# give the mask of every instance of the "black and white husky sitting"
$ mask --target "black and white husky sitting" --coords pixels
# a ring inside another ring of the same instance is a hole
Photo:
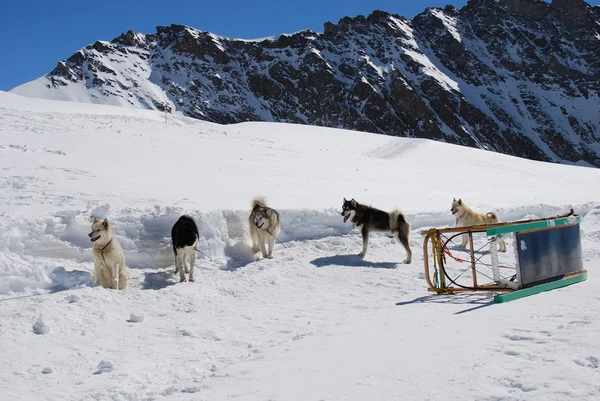
[[[174,274],[180,273],[180,282],[185,282],[186,280],[185,273],[189,273],[189,281],[191,282],[195,281],[194,276],[194,267],[198,242],[199,236],[197,225],[192,217],[183,214],[177,221],[172,228],[171,233],[174,255],[175,253],[175,258],[176,266]],[[189,270],[185,263],[185,255],[189,255],[190,266]]]
[[[256,253],[260,250],[264,258],[272,258],[273,249],[276,238],[280,230],[280,218],[277,211],[267,206],[264,198],[259,197],[252,200],[252,206],[251,213],[249,217],[249,226],[250,236],[252,240],[252,251]],[[265,241],[268,241],[268,251],[265,246]]]
[[[357,229],[361,232],[363,239],[363,251],[357,256],[364,257],[367,251],[369,236],[369,232],[379,232],[386,231],[391,233],[406,250],[407,256],[403,263],[407,264],[411,264],[412,253],[410,249],[409,242],[410,225],[402,212],[396,210],[389,213],[372,207],[360,204],[353,199],[347,200],[344,198],[341,216],[344,216],[344,223],[349,219]]]

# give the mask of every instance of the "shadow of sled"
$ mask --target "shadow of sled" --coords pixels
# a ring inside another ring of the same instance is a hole
[[[410,301],[400,302],[396,303],[396,306],[401,306],[422,303],[445,304],[453,304],[476,305],[453,314],[462,314],[486,307],[494,304],[494,299],[489,297],[488,293],[464,293],[462,294],[453,294],[449,295],[439,294],[423,296]]]
[[[385,262],[371,262],[365,260],[359,256],[355,255],[333,255],[335,256],[324,257],[318,258],[310,262],[312,264],[319,268],[333,265],[338,266],[363,267],[376,268],[391,269],[395,269],[399,263]]]

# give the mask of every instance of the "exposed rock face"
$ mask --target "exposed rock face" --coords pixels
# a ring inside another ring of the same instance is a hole
[[[179,110],[192,117],[220,123],[248,121],[277,121],[353,129],[390,135],[429,138],[540,160],[578,163],[600,166],[600,7],[593,7],[581,0],[553,0],[551,4],[538,0],[471,0],[460,11],[449,5],[443,9],[431,8],[411,20],[377,10],[367,17],[343,18],[336,24],[326,21],[322,35],[309,30],[258,41],[228,39],[180,25],[158,27],[155,34],[141,34],[130,31],[109,42],[97,42],[75,53],[46,76],[17,88],[13,92],[31,96],[124,105],[161,110]]]

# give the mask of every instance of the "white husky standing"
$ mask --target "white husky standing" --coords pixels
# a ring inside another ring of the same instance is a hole
[[[454,197],[452,204],[451,211],[456,219],[456,226],[459,227],[499,223],[500,221],[494,212],[490,212],[486,214],[477,213],[463,203],[461,198],[457,201]],[[463,234],[462,237],[461,247],[466,248],[468,241],[468,234]],[[506,245],[504,240],[502,240],[498,243],[500,252],[506,252]]]
[[[95,264],[94,281],[99,285],[105,288],[119,289],[120,290],[127,288],[129,277],[129,272],[126,265],[123,251],[118,241],[114,236],[110,225],[107,219],[100,221],[95,218],[92,224],[91,232],[88,235],[93,243],[93,256]]]
[[[260,197],[252,200],[252,209],[249,218],[249,229],[252,242],[252,251],[256,253],[260,250],[264,258],[273,258],[272,254],[276,237],[279,233],[280,229],[280,218],[277,211],[267,206],[264,198]],[[265,241],[268,241],[268,251],[265,247]]]

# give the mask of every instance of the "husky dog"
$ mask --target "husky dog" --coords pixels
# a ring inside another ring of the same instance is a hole
[[[260,249],[263,257],[271,259],[274,246],[275,240],[280,230],[280,218],[277,211],[267,206],[264,198],[259,197],[252,200],[252,206],[251,213],[249,217],[249,226],[250,236],[252,240],[252,250],[255,254]],[[265,246],[265,241],[268,241],[268,252]]]
[[[113,233],[110,225],[107,219],[100,221],[94,217],[90,233],[88,235],[93,244],[93,256],[95,265],[94,280],[97,284],[105,288],[119,289],[120,290],[127,288],[129,277],[129,272],[126,265],[123,251],[119,243]]]
[[[189,273],[189,281],[194,283],[194,267],[199,236],[197,225],[192,217],[183,214],[177,221],[172,228],[171,233],[173,249],[175,256],[175,269],[174,274],[180,273],[180,282],[186,282],[185,273]],[[188,268],[185,262],[186,255],[189,255],[190,267]]]
[[[390,212],[390,213],[376,209],[372,207],[360,204],[353,199],[347,200],[344,198],[341,215],[344,216],[344,223],[349,219],[357,229],[361,232],[363,239],[363,251],[357,256],[364,257],[367,251],[370,231],[379,232],[383,231],[390,232],[406,250],[407,256],[403,263],[407,264],[411,264],[412,253],[409,244],[410,225],[407,221],[403,213],[397,210]]]
[[[490,224],[501,222],[500,221],[494,212],[490,212],[486,214],[477,213],[463,203],[461,198],[457,201],[454,197],[452,204],[451,211],[456,219],[456,227],[460,227]],[[466,248],[468,241],[468,234],[464,233],[462,237],[461,247]],[[500,252],[506,252],[506,245],[504,240],[499,241],[499,248]]]

